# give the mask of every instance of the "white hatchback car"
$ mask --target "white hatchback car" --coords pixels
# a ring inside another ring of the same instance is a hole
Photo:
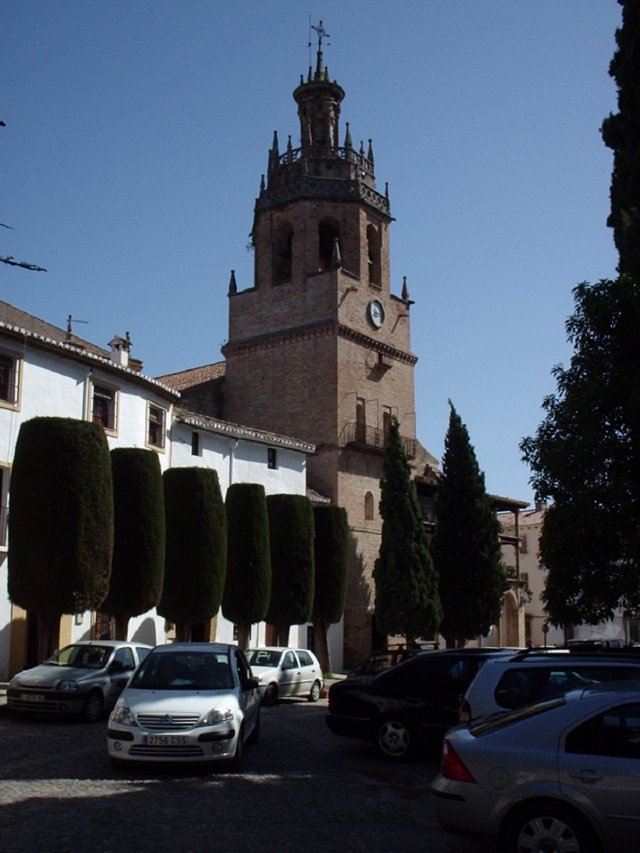
[[[225,762],[234,769],[239,768],[245,743],[258,741],[260,726],[260,700],[257,683],[242,651],[233,645],[210,643],[176,643],[156,647],[147,657],[121,695],[109,719],[107,735],[108,754],[115,765],[138,761],[167,762]]]
[[[318,702],[324,682],[320,665],[314,654],[308,650],[282,647],[264,647],[252,649],[247,652],[247,657],[253,673],[259,684],[260,695],[264,704],[275,704],[280,697],[305,697],[312,702]]]

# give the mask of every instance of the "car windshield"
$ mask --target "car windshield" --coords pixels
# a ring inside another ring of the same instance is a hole
[[[281,652],[272,650],[262,649],[255,649],[247,651],[247,660],[252,667],[276,667],[280,664]]]
[[[194,651],[175,651],[150,653],[141,664],[130,682],[130,687],[137,689],[160,690],[215,690],[228,689],[233,686],[233,681],[228,654],[224,652]]]
[[[64,666],[78,668],[101,668],[105,666],[112,651],[110,647],[99,645],[93,645],[74,644],[65,647],[57,652],[43,663],[49,665]]]

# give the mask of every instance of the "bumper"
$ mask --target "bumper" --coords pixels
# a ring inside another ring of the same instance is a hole
[[[499,822],[496,816],[496,807],[500,798],[493,795],[487,795],[477,783],[453,782],[438,776],[430,790],[430,798],[437,820],[446,829],[458,835],[485,837],[497,837]]]
[[[333,734],[367,741],[372,739],[372,733],[371,722],[368,720],[331,714],[327,714],[325,720],[328,727]]]
[[[110,722],[107,735],[108,756],[119,761],[159,762],[163,763],[178,762],[206,762],[230,760],[234,756],[238,734],[235,728],[206,728],[180,733],[148,733],[132,727],[119,727]]]
[[[11,712],[34,714],[76,715],[81,713],[88,694],[84,692],[80,693],[76,692],[71,693],[56,691],[38,691],[10,688],[7,691],[7,707]]]

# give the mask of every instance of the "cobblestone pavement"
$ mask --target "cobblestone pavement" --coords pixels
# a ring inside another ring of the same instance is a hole
[[[38,851],[42,853],[169,853],[199,853],[203,851],[240,851],[256,848],[266,851],[366,851],[370,853],[484,853],[491,848],[446,834],[438,826],[429,803],[429,784],[437,770],[437,762],[423,757],[398,765],[377,758],[370,745],[331,735],[324,721],[327,705],[293,701],[262,709],[261,742],[246,749],[242,771],[234,774],[220,770],[147,768],[125,772],[111,768],[106,753],[106,722],[90,725],[72,721],[48,719],[16,719],[0,712],[0,851]]]

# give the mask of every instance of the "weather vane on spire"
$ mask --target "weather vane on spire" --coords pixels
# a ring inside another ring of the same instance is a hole
[[[330,38],[330,34],[328,34],[323,25],[323,21],[321,19],[318,25],[311,25],[311,29],[312,29],[317,33],[318,37],[318,50],[321,51],[322,49],[322,38]],[[311,41],[308,45],[311,46]]]

